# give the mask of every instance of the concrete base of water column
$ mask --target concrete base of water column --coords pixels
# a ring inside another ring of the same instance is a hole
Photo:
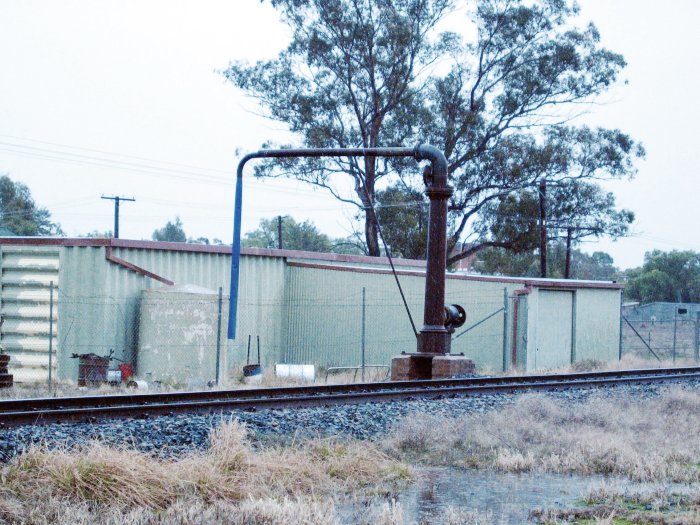
[[[424,356],[415,354],[398,356],[392,359],[391,368],[391,381],[398,381],[428,379],[444,379],[458,377],[475,373],[475,365],[472,359],[459,355],[428,355]]]

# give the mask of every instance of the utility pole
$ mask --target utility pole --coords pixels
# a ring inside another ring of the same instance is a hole
[[[278,249],[282,249],[283,247],[282,234],[282,216],[278,216],[277,219],[277,231],[278,245]]]
[[[572,227],[567,227],[566,248],[565,270],[564,275],[565,280],[570,278],[571,268],[572,235],[573,229]]]
[[[546,213],[546,180],[541,180],[539,184],[539,210],[540,248],[540,269],[541,277],[546,278],[547,276],[547,236]]]
[[[133,198],[129,198],[118,196],[104,196],[104,195],[100,198],[107,200],[113,200],[115,205],[114,210],[114,238],[119,238],[119,209],[120,201],[128,201],[133,202],[136,200]]]

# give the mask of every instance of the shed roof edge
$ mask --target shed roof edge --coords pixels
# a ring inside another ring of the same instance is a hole
[[[0,246],[10,246],[14,245],[29,246],[86,247],[101,247],[155,250],[229,255],[231,251],[231,245],[210,245],[189,243],[100,238],[29,237],[28,237],[0,237]],[[384,257],[375,257],[330,253],[314,252],[295,250],[255,248],[241,248],[241,255],[266,257],[289,258],[337,262],[372,264],[388,264],[388,259]],[[392,260],[396,266],[425,267],[425,260],[417,260],[396,258]]]

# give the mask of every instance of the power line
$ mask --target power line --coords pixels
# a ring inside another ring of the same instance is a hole
[[[145,164],[98,156],[27,145],[14,142],[0,141],[0,150],[5,152],[24,157],[63,162],[86,166],[97,166],[156,176],[163,176],[185,180],[195,180],[201,182],[231,186],[234,182],[233,168],[231,171],[193,166],[128,155],[104,152],[108,155],[139,159],[152,164]],[[287,193],[305,193],[311,195],[323,195],[314,190],[308,190],[301,188],[283,188],[270,186],[252,178],[247,178],[246,183],[265,187],[269,191],[277,191]],[[60,147],[88,151],[101,152],[104,150],[95,150],[73,146],[58,145]],[[206,174],[212,172],[228,174],[228,178]],[[177,169],[156,165],[160,163],[186,169]],[[55,144],[31,139],[21,139],[40,143]]]
[[[0,134],[0,137],[10,138],[12,139],[54,146],[66,149],[72,149],[97,153],[118,157],[129,158],[159,164],[163,164],[175,166],[183,168],[214,172],[230,175],[230,171],[214,168],[208,168],[154,159],[145,157],[113,152],[97,149],[75,146],[29,138],[5,134]]]

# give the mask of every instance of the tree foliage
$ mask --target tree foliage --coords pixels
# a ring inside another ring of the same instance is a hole
[[[493,211],[491,204],[516,191],[526,190],[542,179],[555,183],[633,176],[635,158],[643,155],[643,148],[621,131],[568,126],[575,110],[605,92],[617,79],[625,63],[622,56],[603,47],[595,25],[576,26],[577,6],[565,0],[474,0],[470,19],[477,36],[473,41],[436,30],[440,19],[458,3],[446,0],[272,0],[292,30],[292,42],[276,59],[251,65],[234,64],[224,73],[231,82],[260,101],[270,117],[286,124],[304,147],[367,147],[409,145],[424,141],[443,149],[448,159],[450,184],[455,188],[449,204],[450,231],[449,246],[468,245],[468,249],[452,256],[451,263],[486,247],[477,224]],[[405,186],[424,191],[414,163],[388,162],[372,159],[299,159],[268,162],[257,169],[257,176],[290,176],[327,189],[341,200],[354,203],[364,216],[365,241],[370,255],[380,255],[376,223],[369,207],[377,198],[378,183],[390,185],[392,173],[402,178]],[[340,194],[335,177],[352,177],[355,195]]]
[[[362,254],[353,241],[344,239],[331,239],[328,235],[321,233],[311,221],[298,222],[290,216],[284,216],[282,220],[282,249],[321,252]],[[246,233],[242,241],[243,247],[252,247],[272,249],[278,248],[279,244],[278,231],[278,217],[267,219],[261,219],[259,226],[256,230]]]
[[[422,109],[419,79],[426,67],[435,62],[452,43],[452,34],[433,35],[437,23],[452,4],[450,0],[272,0],[292,32],[292,41],[277,59],[259,62],[251,67],[242,63],[232,64],[224,75],[241,89],[257,98],[273,119],[286,123],[305,147],[379,147],[414,143]],[[257,169],[257,175],[288,175],[324,188],[341,200],[354,203],[364,215],[366,244],[370,255],[380,255],[377,226],[369,209],[375,198],[376,184],[390,173],[386,163],[372,158],[356,159],[336,158],[275,161],[268,162]],[[353,177],[354,195],[340,195],[332,179],[338,174]]]
[[[615,205],[615,196],[610,192],[605,192],[598,184],[576,180],[567,180],[548,187],[544,207],[547,230],[547,240],[552,241],[570,236],[572,246],[589,237],[609,236],[614,239],[625,236],[634,220],[634,213],[625,209],[618,210]],[[539,231],[540,207],[538,189],[527,189],[507,194],[486,204],[474,230],[479,233],[478,244],[482,247],[497,247],[507,249],[516,253],[529,253],[538,249],[540,241]]]
[[[107,230],[103,231],[97,230],[93,230],[83,235],[79,235],[80,237],[93,238],[113,238],[114,236],[112,230]]]
[[[539,262],[538,255],[532,251],[516,253],[500,248],[487,248],[477,254],[473,267],[478,272],[491,275],[498,275],[532,277],[539,276]],[[571,278],[577,279],[610,281],[622,279],[622,275],[609,254],[599,251],[587,254],[575,248],[572,252],[571,271]],[[558,241],[552,244],[550,252],[550,276],[554,278],[564,278],[566,247],[563,242]]]
[[[332,247],[330,238],[319,231],[311,221],[297,222],[291,217],[287,216],[282,219],[282,248],[286,249],[319,252],[330,252]],[[258,229],[251,232],[246,233],[242,241],[242,246],[273,249],[279,247],[278,230],[278,218],[261,219]]]
[[[427,201],[423,193],[397,184],[377,192],[377,217],[380,224],[384,238],[393,256],[415,259],[426,259],[428,223],[428,212]]]
[[[665,252],[658,250],[646,252],[643,267],[626,271],[627,280],[625,295],[630,299],[645,303],[657,301],[670,302],[700,302],[700,253],[692,251],[676,251]]]
[[[547,201],[548,211],[547,216],[555,219],[555,225],[568,224],[576,228],[578,238],[607,235],[618,237],[625,235],[634,217],[628,210],[615,211],[614,196],[603,191],[594,181],[630,177],[635,173],[633,159],[644,155],[644,149],[622,132],[598,129],[555,126],[546,128],[540,137],[529,135],[512,135],[482,157],[480,171],[463,174],[474,183],[468,187],[455,182],[456,195],[450,203],[450,213],[456,224],[452,244],[461,238],[470,240],[470,247],[452,258],[452,262],[489,246],[497,246],[516,250],[530,233],[524,225],[519,228],[511,221],[508,231],[502,228],[499,237],[490,239],[484,235],[490,225],[501,220],[498,211],[504,201],[511,209],[515,203],[509,201],[514,193],[520,193],[526,221],[533,227],[538,208],[532,208],[537,199],[537,187],[542,180],[547,181],[548,191]],[[465,232],[467,225],[471,225],[471,232]]]
[[[19,236],[59,236],[64,234],[59,224],[52,222],[50,213],[46,207],[37,206],[28,187],[22,183],[12,181],[9,176],[4,175],[0,177],[0,225]]]
[[[168,221],[164,227],[155,230],[152,235],[152,239],[156,241],[179,242],[187,242],[187,237],[184,230],[182,221],[179,216],[173,221]]]

